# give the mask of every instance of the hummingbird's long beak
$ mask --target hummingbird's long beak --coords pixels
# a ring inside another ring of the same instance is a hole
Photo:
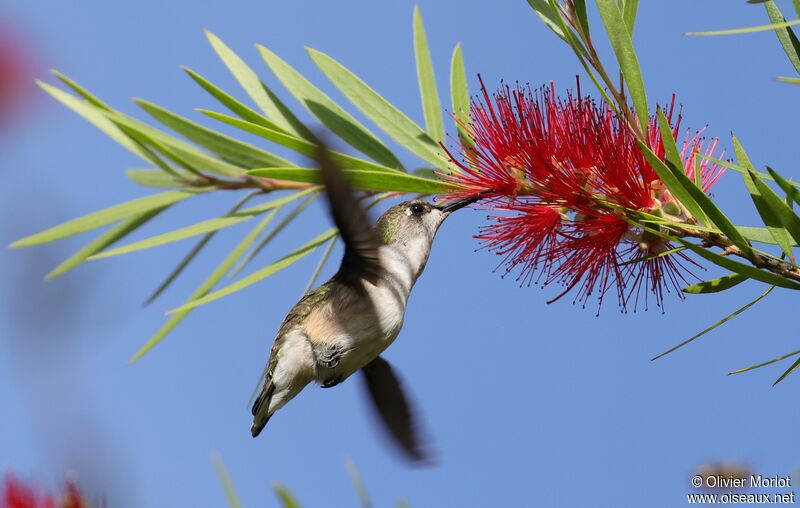
[[[484,197],[482,194],[477,195],[469,197],[456,200],[449,203],[438,207],[442,211],[449,214],[457,210],[473,203]]]

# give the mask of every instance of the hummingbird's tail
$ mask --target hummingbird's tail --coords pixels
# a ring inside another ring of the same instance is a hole
[[[273,413],[269,411],[270,403],[274,390],[274,384],[271,384],[264,389],[255,401],[252,410],[254,418],[253,424],[251,428],[251,433],[254,438],[258,436],[266,425],[271,417]]]

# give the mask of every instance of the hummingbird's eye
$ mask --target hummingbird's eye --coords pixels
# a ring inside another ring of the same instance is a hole
[[[413,203],[409,208],[412,213],[418,215],[422,214],[424,211],[424,207],[422,204],[418,203]]]

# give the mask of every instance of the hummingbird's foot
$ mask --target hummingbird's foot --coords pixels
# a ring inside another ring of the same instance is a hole
[[[334,343],[317,352],[317,359],[318,365],[326,369],[335,369],[339,364],[341,360],[344,347],[340,344]]]
[[[345,378],[341,375],[338,376],[332,377],[325,380],[321,385],[322,388],[330,388],[335,386],[341,383],[344,379]]]

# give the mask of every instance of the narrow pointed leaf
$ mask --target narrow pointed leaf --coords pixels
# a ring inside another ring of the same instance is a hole
[[[453,113],[455,117],[458,134],[463,147],[470,148],[474,146],[474,140],[466,127],[471,123],[471,110],[468,86],[461,45],[457,44],[454,49],[452,56],[450,74],[451,102]]]
[[[186,67],[181,68],[198,84],[211,95],[232,112],[244,120],[273,129],[281,129],[280,127],[263,116],[245,105],[232,96],[192,70]]]
[[[72,236],[108,225],[129,217],[146,213],[153,210],[167,206],[196,195],[205,191],[198,189],[171,191],[148,196],[112,206],[102,210],[85,215],[41,232],[21,239],[11,244],[12,248],[33,246]]]
[[[794,258],[792,250],[792,246],[800,241],[800,219],[784,201],[762,181],[755,176],[754,172],[749,172],[745,179],[748,189],[756,207],[767,228],[785,255],[794,263]]]
[[[768,244],[777,245],[776,240],[767,228],[761,227],[737,226],[737,228],[742,235],[747,239],[752,242],[754,241]]]
[[[336,244],[337,237],[334,237],[329,240],[328,244],[323,253],[306,287],[302,293],[305,294],[314,288],[320,275],[330,256]]]
[[[372,133],[340,106],[274,53],[262,46],[258,45],[262,58],[290,93],[302,104],[324,125],[352,147],[383,165],[394,168],[402,169],[402,165],[392,152]]]
[[[705,224],[708,222],[706,214],[701,206],[696,201],[685,185],[675,175],[671,169],[661,159],[657,157],[649,147],[643,143],[637,141],[637,143],[648,162],[673,195],[685,206],[694,217]]]
[[[559,22],[560,15],[557,10],[553,8],[551,4],[546,0],[528,0],[529,4],[534,11],[545,24],[549,28],[559,37],[565,40],[565,35],[561,25]]]
[[[624,17],[616,0],[595,0],[610,42],[619,64],[620,69],[625,78],[630,96],[634,106],[641,128],[645,130],[649,122],[647,101],[644,84],[638,60],[633,45],[631,34],[626,26]]]
[[[792,280],[780,276],[771,272],[759,269],[752,266],[735,261],[727,257],[722,256],[677,237],[676,241],[684,245],[688,248],[702,257],[728,270],[768,284],[795,290],[800,290],[800,284]]]
[[[138,184],[146,187],[155,188],[168,188],[181,187],[187,183],[159,170],[151,169],[130,169],[126,171],[126,175],[129,179]]]
[[[777,76],[779,77],[775,77],[776,81],[789,84],[796,84],[794,85],[800,84],[800,78],[781,76]]]
[[[444,140],[444,129],[439,96],[433,66],[425,32],[423,21],[418,4],[413,9],[413,37],[417,75],[424,118],[427,132],[434,141],[440,142]]]
[[[311,58],[322,71],[347,98],[372,121],[392,138],[416,155],[438,168],[446,168],[447,164],[445,159],[440,156],[439,146],[415,123],[371,88],[364,82],[341,64],[324,53],[312,49],[308,49]]]
[[[180,161],[189,167],[204,169],[225,176],[235,177],[241,175],[242,168],[219,159],[210,155],[183,141],[133,118],[115,111],[104,112],[106,117],[117,125],[135,132],[161,150],[166,151],[167,155]]]
[[[795,351],[752,366],[732,371],[727,374],[732,375],[746,372],[754,370],[789,358],[798,354],[800,354],[800,350]]]
[[[651,359],[652,362],[686,345],[734,318],[754,305],[769,294],[775,287],[771,286],[761,294],[753,300],[704,330],[677,345],[658,355]]]
[[[775,32],[784,51],[797,72],[800,73],[800,42],[789,25],[800,23],[800,20],[795,20],[788,24],[774,1],[770,0],[764,4],[768,15],[774,25],[785,23],[785,26],[774,28]]]
[[[741,274],[731,274],[719,278],[694,284],[686,287],[683,291],[690,294],[707,294],[720,292],[731,288],[748,279],[748,277]]]
[[[97,110],[112,112],[112,108],[74,81],[62,74],[54,72],[55,76],[74,91],[84,98],[88,105],[72,96],[54,88],[43,87],[49,93],[100,129],[125,148],[169,174],[178,177],[179,173],[143,143],[141,137],[135,133],[121,126],[115,125],[106,118],[100,118]]]
[[[721,255],[699,246],[684,239],[667,233],[657,228],[652,228],[641,222],[642,223],[633,223],[646,231],[675,243],[680,244],[691,250],[705,259],[715,264],[732,272],[741,274],[753,279],[772,285],[796,290],[800,290],[800,284],[790,279],[783,277],[772,272],[760,269],[750,265],[742,263]]]
[[[277,211],[273,211],[261,220],[235,247],[195,291],[190,298],[190,302],[206,295],[214,288],[274,217]],[[147,342],[131,359],[130,363],[135,362],[156,345],[183,320],[188,316],[190,309],[175,313]]]
[[[451,184],[439,181],[416,177],[408,174],[360,170],[342,170],[352,185],[359,190],[408,192],[430,194],[451,192],[458,188]],[[315,168],[267,168],[250,170],[248,174],[255,176],[299,182],[316,183],[321,183],[320,172]]]
[[[266,167],[275,166],[279,167],[294,166],[294,164],[286,159],[202,126],[161,107],[143,100],[135,100],[143,109],[161,123],[179,133],[195,143],[215,153],[225,160],[244,168]]]
[[[768,229],[784,253],[794,263],[790,234],[796,244],[800,242],[800,219],[789,206],[756,175],[753,165],[737,137],[733,135],[732,140],[738,161],[748,171],[744,175],[745,183],[759,213]],[[792,191],[797,192],[795,188],[789,187]]]
[[[128,136],[116,125],[103,115],[102,111],[96,106],[86,101],[81,100],[74,96],[60,89],[38,80],[37,84],[46,92],[63,104],[78,114],[116,142],[144,160],[149,162],[153,162],[147,152],[137,143]]]
[[[226,496],[230,508],[244,508],[239,498],[231,478],[224,464],[218,454],[214,453],[212,457],[215,469],[219,478]]]
[[[250,219],[267,211],[278,208],[306,194],[297,192],[287,196],[260,204],[249,208],[212,219],[207,220],[182,228],[134,242],[93,256],[92,259],[101,259],[134,252],[190,238],[203,234],[217,231],[234,225]]]
[[[688,193],[692,200],[701,208],[703,213],[711,223],[717,227],[722,233],[744,252],[748,254],[752,254],[752,248],[736,227],[730,220],[714,203],[703,190],[694,184],[686,175],[682,165],[676,166],[668,160],[668,168],[672,173],[677,183],[684,191]],[[672,187],[668,185],[669,188],[672,192]],[[664,118],[662,113],[660,118]]]
[[[781,188],[793,202],[800,205],[800,191],[797,187],[798,183],[789,182],[774,170],[768,166],[767,168],[770,176]]]
[[[48,280],[60,276],[78,266],[91,256],[112,245],[139,228],[164,211],[169,205],[164,207],[154,209],[137,216],[132,217],[122,222],[83,247],[63,262],[51,270],[44,278]]]
[[[779,21],[769,24],[753,26],[734,29],[728,29],[709,31],[700,31],[686,32],[685,36],[711,36],[736,35],[761,32],[774,30],[778,31],[800,23],[800,20],[786,21],[780,15]],[[768,13],[770,10],[768,6]]]
[[[313,139],[313,135],[308,130],[264,84],[253,70],[217,36],[206,30],[207,38],[220,58],[245,91],[262,111],[266,114],[267,118],[285,131],[302,138]]]
[[[279,260],[235,282],[201,298],[194,299],[186,304],[169,312],[169,314],[179,314],[197,307],[211,302],[246,288],[282,270],[298,261],[312,252],[331,238],[337,234],[337,230],[333,228],[316,237],[310,241]]]
[[[207,110],[198,110],[202,113],[217,120],[264,138],[291,149],[311,158],[316,158],[319,150],[315,144],[297,137],[267,128],[230,116]],[[356,168],[379,171],[385,171],[405,173],[393,167],[384,166],[339,152],[331,151],[330,156],[336,163],[345,168]]]
[[[146,306],[150,304],[154,301],[172,284],[213,238],[218,231],[213,231],[204,235],[181,260],[177,265],[147,299],[143,305]],[[249,194],[240,199],[225,215],[230,215],[236,212],[259,193],[256,191]]]
[[[623,15],[625,22],[625,24],[632,38],[634,32],[635,24],[636,17],[638,8],[639,0],[623,0]]]
[[[274,481],[273,485],[273,489],[281,504],[282,508],[301,508],[300,504],[284,486]]]
[[[800,359],[798,359],[773,383],[773,387],[779,383],[791,374],[799,367],[800,367]]]
[[[319,195],[318,193],[310,195],[287,214],[261,239],[239,263],[237,267],[230,272],[229,276],[234,277],[242,270],[273,240],[307,208],[312,204]]]

